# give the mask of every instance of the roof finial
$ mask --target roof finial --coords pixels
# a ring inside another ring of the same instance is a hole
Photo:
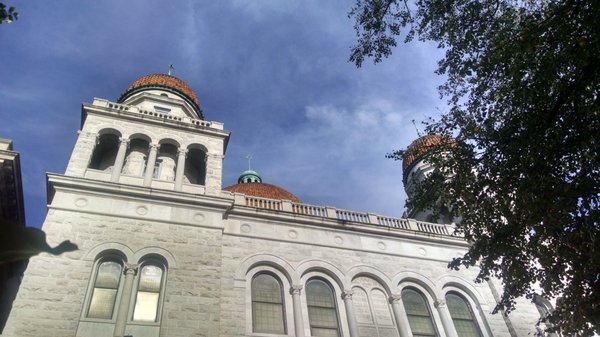
[[[416,125],[415,121],[413,118],[412,123],[416,130],[417,136],[420,137],[422,136],[417,126]]]
[[[246,157],[246,158],[248,161],[248,170],[251,170],[251,161],[253,158],[251,154],[248,154]]]
[[[172,69],[173,71],[174,69],[173,64],[170,64],[169,67],[168,71],[168,75],[171,76]]]

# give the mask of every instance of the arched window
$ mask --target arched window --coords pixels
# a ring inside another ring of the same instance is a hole
[[[470,306],[466,300],[461,296],[452,292],[446,293],[446,303],[456,330],[459,337],[482,337]]]
[[[312,336],[327,337],[339,337],[339,326],[335,300],[331,286],[323,280],[314,278],[308,281],[306,287],[306,295],[310,327]]]
[[[159,263],[152,262],[142,266],[139,272],[139,277],[135,303],[133,317],[133,321],[141,321],[154,322],[158,320],[158,315],[159,304],[164,277],[164,266]]]
[[[364,276],[356,277],[352,282],[353,300],[359,336],[364,337],[387,337],[398,336],[398,332],[393,320],[390,306],[387,297],[380,284],[372,278]]]
[[[255,276],[252,280],[251,286],[252,308],[252,314],[253,332],[266,333],[285,334],[286,326],[285,328],[284,314],[283,295],[281,283],[272,274],[262,273]]]
[[[421,293],[411,288],[405,288],[402,292],[402,299],[407,315],[408,321],[414,337],[429,336],[437,336],[437,334],[432,320],[430,311],[425,298]]]
[[[169,143],[164,143],[160,145],[157,157],[153,174],[154,179],[169,181],[174,181],[175,177],[177,158],[177,146]]]
[[[149,148],[149,141],[142,139],[136,138],[131,140],[127,152],[125,162],[122,169],[122,173],[127,175],[138,176],[142,176],[146,168]]]
[[[184,177],[184,181],[191,184],[200,185],[205,185],[206,173],[206,153],[203,149],[197,148],[190,148],[187,155],[185,163]]]
[[[116,157],[120,142],[119,136],[112,134],[107,133],[102,135],[98,138],[98,142],[95,147],[90,161],[89,168],[99,170],[106,171],[110,171],[114,166]]]
[[[122,263],[123,262],[111,259],[107,259],[98,261],[92,293],[86,317],[90,318],[107,319],[112,319],[114,311],[122,273]]]

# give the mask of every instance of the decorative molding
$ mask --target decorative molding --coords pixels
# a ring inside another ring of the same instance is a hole
[[[341,294],[341,298],[344,300],[352,300],[352,297],[354,293],[353,290],[349,289],[351,290],[344,290]]]
[[[434,301],[434,305],[436,308],[440,308],[440,307],[442,308],[446,306],[446,301],[442,299],[437,299],[439,300]]]
[[[397,303],[402,300],[401,294],[392,294],[389,298],[389,303],[392,304]]]
[[[292,285],[289,291],[291,295],[300,295],[303,288],[303,286],[301,285]]]
[[[127,275],[131,275],[136,276],[139,268],[139,264],[126,263],[124,266],[123,271],[124,274]]]

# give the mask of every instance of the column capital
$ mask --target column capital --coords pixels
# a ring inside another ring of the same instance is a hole
[[[389,298],[389,303],[392,304],[397,303],[402,300],[401,294],[391,294],[391,296]]]
[[[446,305],[446,301],[442,299],[437,299],[439,300],[434,301],[434,305],[436,308],[445,307]]]
[[[130,140],[129,138],[119,137],[120,145],[125,145],[127,146],[129,144]]]
[[[188,149],[186,148],[179,148],[178,150],[178,154],[179,156],[183,156],[187,155],[188,151]]]
[[[134,264],[126,263],[124,266],[123,271],[125,275],[131,275],[135,276],[137,274],[139,267],[139,265],[138,264]]]
[[[292,285],[289,290],[290,294],[295,295],[300,295],[303,288],[303,286],[301,285]]]
[[[344,300],[349,299],[347,300],[352,300],[352,297],[354,293],[353,290],[349,289],[345,289],[341,294],[341,298]]]
[[[151,143],[149,144],[150,150],[157,150],[159,149],[161,144],[157,143]]]

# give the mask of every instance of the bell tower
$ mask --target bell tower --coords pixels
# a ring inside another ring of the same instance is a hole
[[[403,158],[403,182],[406,193],[409,199],[413,198],[417,184],[427,177],[435,168],[430,161],[427,160],[430,155],[443,151],[443,147],[454,146],[455,142],[453,140],[437,134],[430,134],[421,137],[412,142],[408,147]],[[417,220],[429,222],[448,223],[454,221],[446,217],[443,209],[438,210],[440,215],[438,219],[433,220],[433,208],[423,210],[407,209],[407,218],[413,218]],[[446,207],[440,199],[434,207]]]
[[[154,74],[140,77],[130,85],[116,102],[95,98],[92,104],[84,104],[82,108],[82,127],[66,170],[66,175],[163,190],[170,190],[196,194],[217,195],[221,189],[222,179],[222,162],[229,138],[229,132],[225,131],[222,123],[206,121],[196,93],[183,81],[173,76],[162,74]]]

